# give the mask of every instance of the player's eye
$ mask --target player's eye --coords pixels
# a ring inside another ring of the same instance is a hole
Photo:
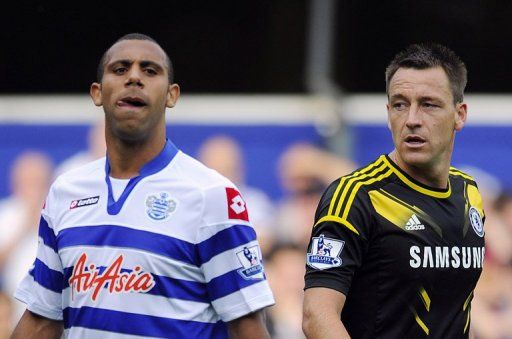
[[[424,104],[423,102],[423,107],[428,108],[426,109],[431,109],[439,107],[439,106],[433,103],[429,102],[425,102]]]
[[[392,106],[394,110],[401,111],[405,109],[406,108],[406,104],[403,102],[397,102],[392,105]]]
[[[120,75],[124,74],[127,70],[127,68],[125,67],[115,67],[113,70],[114,73]]]
[[[157,71],[155,69],[151,68],[145,68],[145,70],[144,71],[149,74],[152,75],[156,75],[157,73]]]

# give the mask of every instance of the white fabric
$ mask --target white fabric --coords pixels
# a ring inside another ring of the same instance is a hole
[[[182,152],[178,152],[172,161],[161,170],[142,179],[131,191],[118,214],[107,214],[108,190],[105,180],[105,157],[60,176],[52,186],[42,213],[57,244],[58,253],[40,240],[37,258],[56,273],[72,272],[80,257],[85,258],[86,273],[90,275],[94,272],[99,276],[103,274],[99,267],[111,268],[116,259],[121,261],[122,269],[132,273],[139,269],[139,274],[149,274],[156,279],[178,279],[186,286],[208,282],[227,273],[232,274],[241,286],[247,283],[236,271],[244,267],[236,255],[245,246],[254,246],[258,243],[254,240],[228,248],[204,263],[195,264],[185,257],[176,260],[166,252],[181,254],[181,245],[186,249],[192,248],[234,225],[245,232],[252,226],[248,221],[230,218],[229,205],[225,187],[234,188],[233,184],[216,172],[207,168]],[[64,280],[64,290],[60,294],[45,288],[28,275],[19,287],[15,296],[35,312],[52,319],[62,319],[62,310],[68,307],[80,311],[81,307],[86,307],[174,319],[191,320],[201,323],[215,323],[220,319],[228,321],[273,304],[274,300],[266,279],[257,279],[249,286],[209,302],[186,300],[138,291],[110,292],[109,287],[100,289],[95,300],[92,296],[95,287],[84,288],[88,280],[83,278],[82,290],[78,290],[80,284],[70,284]],[[66,329],[65,336],[72,337],[106,338],[110,332],[80,327]],[[109,242],[110,246],[95,243],[66,246],[66,242],[74,241],[69,234],[79,232],[86,239],[106,230],[106,237],[94,240]],[[149,248],[132,248],[139,245],[138,239],[128,245],[122,245],[126,238],[110,231],[121,230],[130,236],[141,234],[140,244]],[[111,180],[117,202],[128,182]],[[156,198],[163,198],[171,202],[170,207],[159,207],[152,202]],[[85,205],[73,208],[73,201],[86,201]],[[111,337],[124,337],[119,333],[113,333]],[[100,197],[97,202],[88,198]],[[203,245],[214,251],[210,244]],[[198,260],[207,254],[200,253]],[[171,287],[169,291],[175,293],[176,289]],[[196,251],[190,251],[192,258]],[[127,338],[137,338],[126,334]]]

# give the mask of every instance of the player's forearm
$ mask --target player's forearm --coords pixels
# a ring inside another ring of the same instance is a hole
[[[234,320],[228,323],[229,335],[230,339],[265,339],[270,337],[265,324],[265,320],[263,311],[259,311]]]
[[[15,329],[10,339],[29,339],[33,338],[42,339],[57,339],[61,337],[63,330],[63,326],[62,322],[48,319],[35,314],[27,310],[26,310]]]
[[[339,315],[335,312],[327,312],[312,310],[304,312],[302,327],[304,333],[308,339],[331,339],[350,338],[349,334],[340,320]]]

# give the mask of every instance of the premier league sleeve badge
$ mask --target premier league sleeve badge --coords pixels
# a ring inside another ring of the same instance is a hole
[[[310,252],[307,253],[307,265],[313,268],[321,270],[341,266],[342,262],[340,255],[345,243],[344,241],[335,239],[327,238],[322,234],[318,237],[313,237],[311,244]]]
[[[237,252],[236,255],[243,267],[236,271],[246,280],[259,279],[264,279],[264,271],[263,266],[261,260],[261,254],[258,244],[250,247],[245,246],[243,249]]]

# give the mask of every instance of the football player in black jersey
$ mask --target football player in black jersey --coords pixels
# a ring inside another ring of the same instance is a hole
[[[307,256],[307,268],[305,283],[303,330],[308,338],[338,338],[342,337],[365,338],[465,338],[469,336],[471,303],[474,288],[481,273],[484,255],[484,214],[481,197],[473,177],[450,166],[456,132],[463,128],[467,115],[467,106],[463,101],[463,93],[468,78],[465,64],[448,48],[435,44],[415,44],[396,55],[386,70],[386,81],[388,122],[395,148],[388,154],[384,154],[368,165],[334,181],[324,193],[318,207]],[[329,247],[329,252],[318,250]]]

